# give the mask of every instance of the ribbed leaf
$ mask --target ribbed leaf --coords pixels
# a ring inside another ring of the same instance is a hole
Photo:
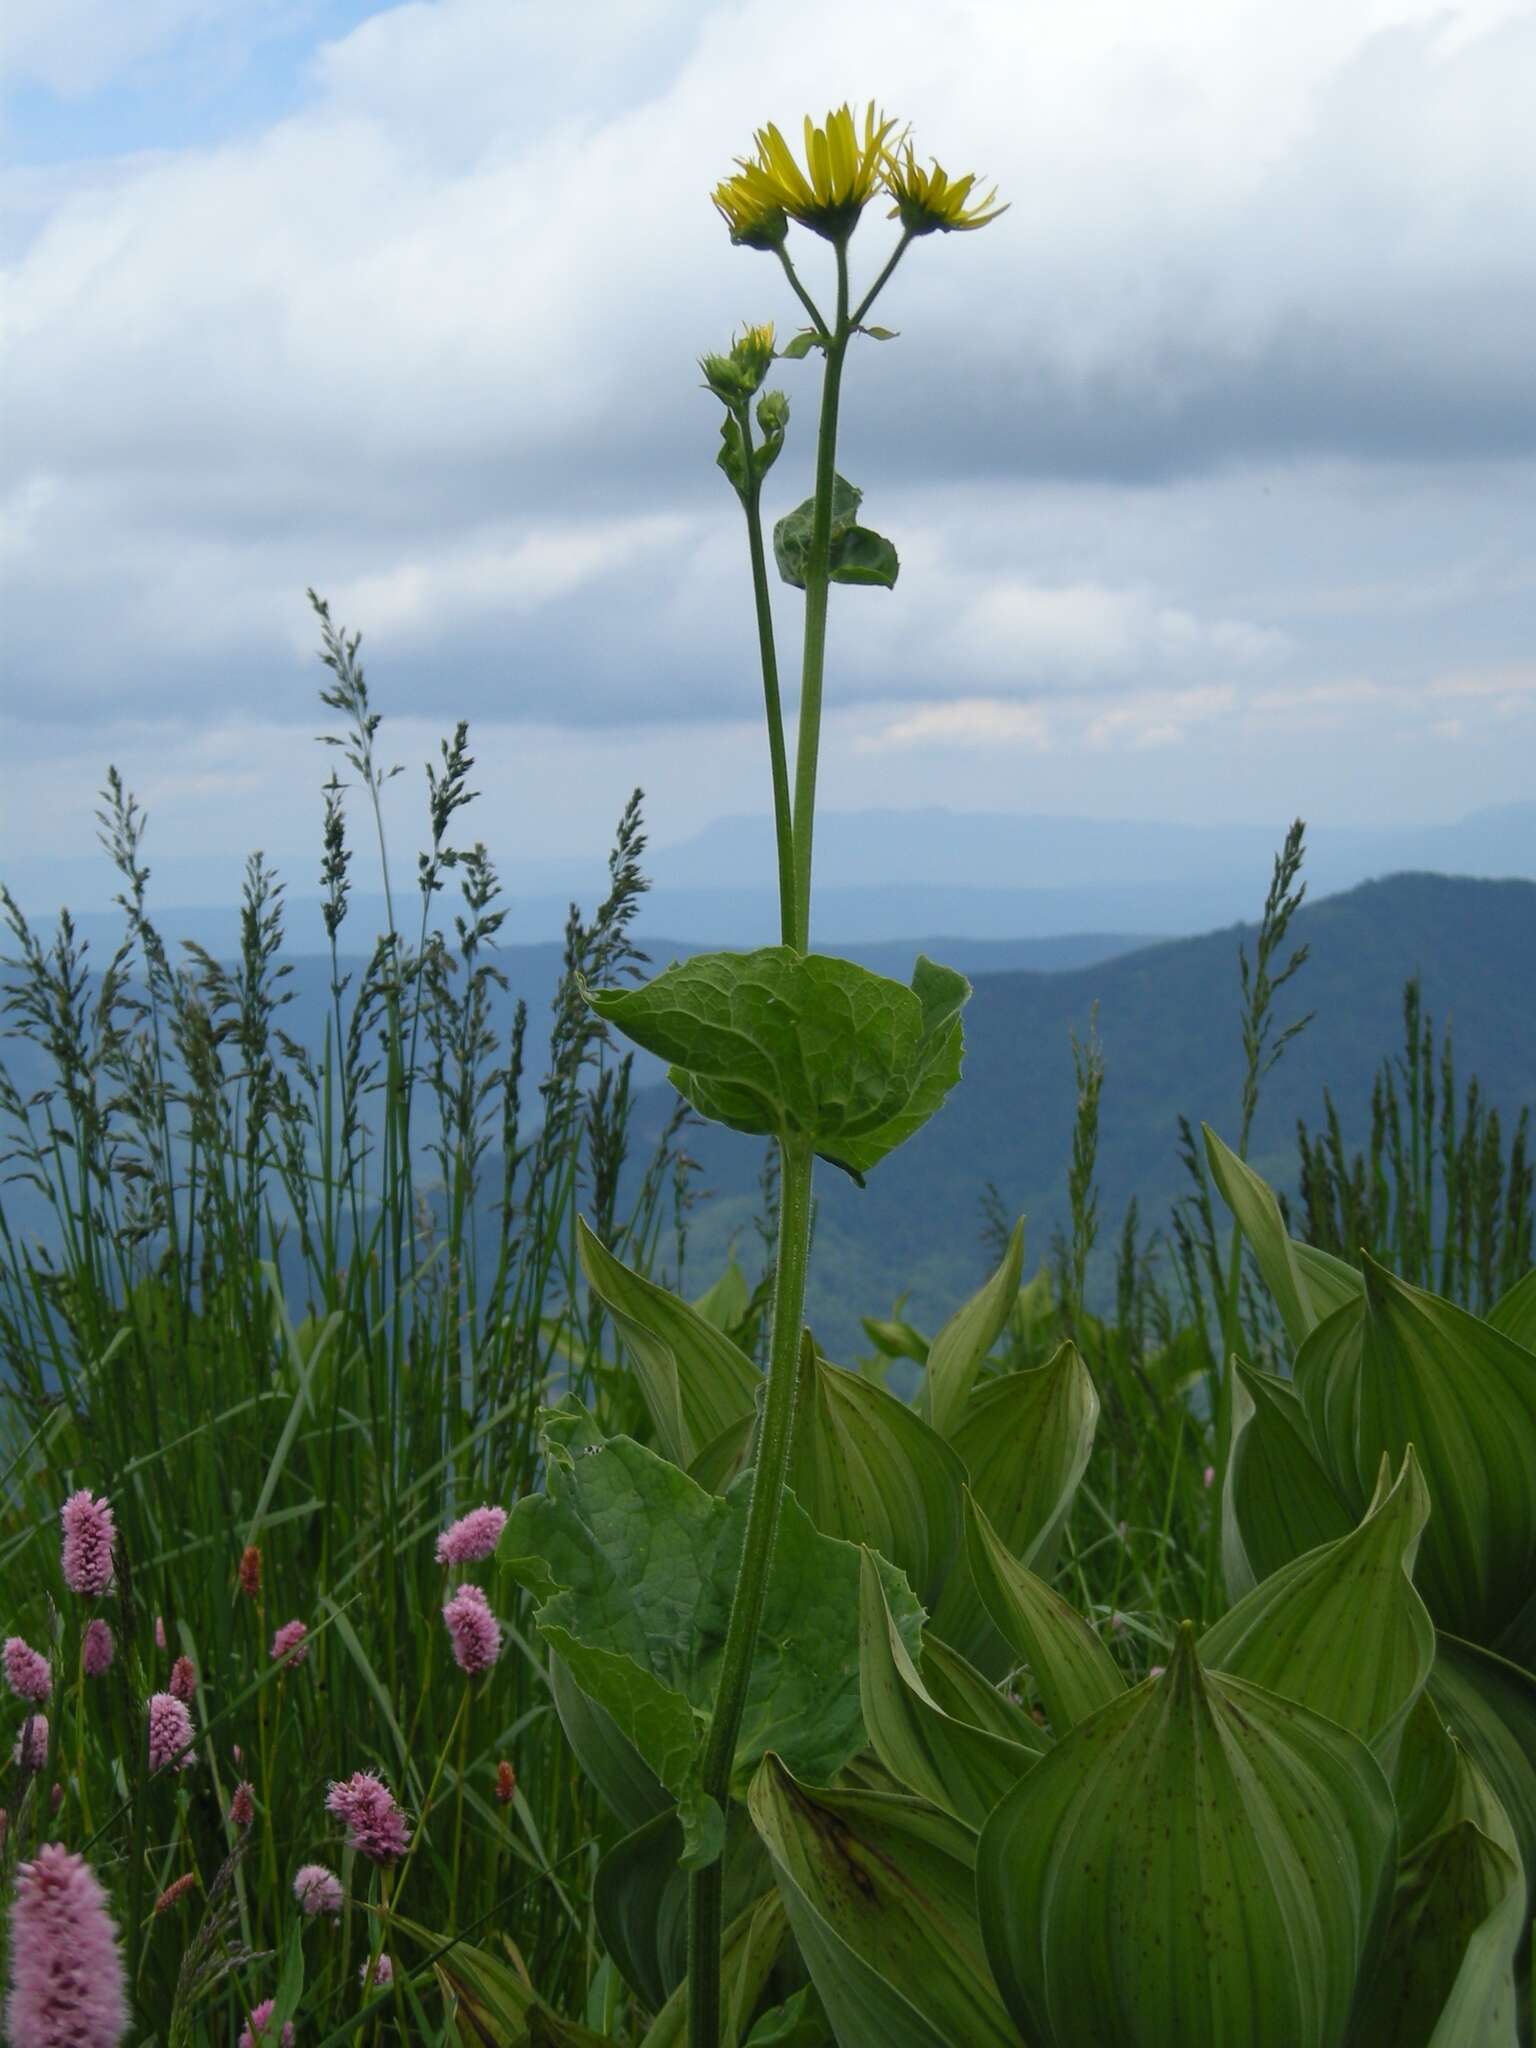
[[[1522,1610],[1536,1581],[1536,1357],[1483,1322],[1437,1297],[1406,1285],[1367,1257],[1363,1305],[1341,1310],[1318,1326],[1297,1355],[1296,1382],[1320,1456],[1345,1502],[1357,1513],[1365,1506],[1383,1453],[1396,1464],[1411,1441],[1421,1460],[1433,1510],[1420,1550],[1416,1581],[1438,1626],[1491,1645]]]
[[[751,1362],[707,1315],[636,1273],[611,1254],[578,1217],[578,1254],[590,1288],[607,1308],[630,1357],[661,1448],[673,1463],[686,1468],[730,1426],[751,1417],[761,1376]]]
[[[1014,1560],[968,1492],[966,1498],[967,1559],[981,1599],[996,1628],[1030,1671],[1055,1735],[1059,1738],[1087,1716],[1122,1694],[1126,1684],[1112,1657],[1086,1623],[1058,1593]]]
[[[919,1669],[929,1695],[945,1714],[1038,1754],[1050,1746],[1052,1738],[1024,1708],[998,1688],[950,1646],[929,1633],[924,1635]]]
[[[1395,1483],[1384,1489],[1357,1530],[1286,1565],[1264,1581],[1210,1628],[1199,1644],[1203,1666],[1235,1675],[1325,1716],[1370,1744],[1390,1774],[1394,1767],[1404,1724],[1435,1663],[1435,1630],[1410,1577],[1430,1504],[1411,1448]]]
[[[1536,1911],[1536,1676],[1486,1651],[1442,1633],[1429,1689],[1454,1733],[1487,1778],[1511,1824],[1526,1877],[1529,1914]]]
[[[1536,1266],[1501,1297],[1491,1310],[1487,1319],[1492,1327],[1532,1351],[1536,1351]]]
[[[1226,1146],[1208,1126],[1202,1125],[1207,1158],[1214,1182],[1251,1247],[1293,1347],[1300,1345],[1316,1324],[1343,1303],[1360,1295],[1360,1278],[1354,1269],[1326,1254],[1295,1244],[1287,1231],[1275,1196],[1258,1174]]]
[[[651,1819],[670,1812],[674,1801],[638,1750],[603,1708],[583,1691],[564,1662],[553,1654],[550,1660],[551,1693],[562,1728],[576,1758],[600,1794],[629,1831],[638,1829]]]
[[[1393,1779],[1394,1800],[1399,1818],[1400,1855],[1408,1857],[1445,1824],[1457,1775],[1457,1747],[1431,1689],[1427,1686],[1417,1699],[1405,1724]]]
[[[768,1756],[749,1788],[749,1811],[773,1858],[779,1889],[796,1941],[842,2048],[1021,2048],[992,1980],[977,1926],[974,1871],[975,1837],[955,1820],[916,1801],[872,1793],[810,1791],[796,1781],[775,1756]]]
[[[984,1937],[997,1981],[1023,2035],[1041,2048],[1339,2048],[1360,1974],[1373,1961],[1385,1924],[1395,1852],[1395,1823],[1388,1784],[1365,1744],[1322,1718],[1243,1681],[1203,1672],[1186,1623],[1167,1672],[1127,1693],[1075,1729],[1019,1783],[986,1824],[978,1853],[977,1886]]]
[[[675,1811],[670,1811],[625,1836],[608,1851],[599,1865],[593,1891],[594,1910],[605,1948],[626,1981],[652,2009],[660,2008],[685,1977],[689,1878],[682,1864],[684,1833]],[[727,1922],[746,1912],[755,1899],[771,1888],[773,1880],[762,1846],[740,1807],[733,1807],[728,1817],[724,1872],[724,1912]]]
[[[925,1417],[941,1435],[949,1436],[957,1423],[982,1362],[1002,1332],[1019,1291],[1022,1266],[1024,1223],[1022,1217],[1014,1228],[1000,1265],[983,1286],[949,1318],[928,1347],[925,1375],[919,1393],[919,1405]]]
[[[867,1545],[903,1572],[924,1607],[933,1607],[959,1552],[963,1533],[962,1504],[965,1470],[957,1454],[906,1405],[873,1383],[825,1362],[807,1336],[803,1344],[788,1482],[801,1506],[824,1533]]]
[[[928,1691],[891,1618],[878,1572],[866,1551],[861,1589],[860,1683],[864,1723],[874,1749],[885,1766],[906,1789],[978,1830],[998,1801],[1040,1753],[945,1714]]]
[[[1237,1599],[1303,1553],[1348,1534],[1354,1523],[1316,1454],[1300,1399],[1292,1384],[1235,1360],[1232,1387],[1233,1432],[1223,1495],[1223,1563],[1229,1598]]]
[[[788,1936],[783,1906],[776,1889],[770,1891],[726,1924],[721,1950],[722,2041],[733,2042],[740,2040],[762,1998]],[[687,1986],[685,1982],[671,1995],[644,2036],[639,2048],[684,2048],[688,2035]]]

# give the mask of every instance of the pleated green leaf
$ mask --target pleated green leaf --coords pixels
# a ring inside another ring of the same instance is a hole
[[[1416,1581],[1438,1626],[1490,1646],[1518,1618],[1536,1583],[1536,1356],[1474,1316],[1399,1280],[1367,1257],[1362,1305],[1341,1309],[1317,1327],[1296,1358],[1296,1383],[1318,1451],[1345,1503],[1358,1514],[1364,1507],[1384,1453],[1396,1464],[1410,1441],[1418,1450],[1433,1510],[1420,1550]]]
[[[909,1791],[976,1829],[1038,1755],[1040,1746],[1026,1747],[946,1714],[928,1690],[891,1617],[878,1571],[866,1550],[861,1588],[860,1683],[864,1723],[875,1752],[892,1775]]]
[[[751,1417],[761,1376],[753,1364],[707,1315],[630,1269],[608,1251],[581,1218],[577,1220],[578,1255],[590,1288],[607,1308],[631,1361],[661,1448],[674,1463],[686,1468],[729,1427]]]
[[[593,1890],[593,1906],[603,1943],[623,1977],[650,2008],[659,2010],[686,1975],[688,1874],[683,1865],[684,1833],[675,1811],[669,1811],[622,1838],[602,1857]],[[772,1875],[762,1846],[740,1807],[733,1807],[728,1818],[723,1873],[725,1920],[732,1921],[773,1885]]]
[[[1536,1910],[1536,1676],[1491,1653],[1442,1633],[1429,1690],[1455,1735],[1485,1775],[1513,1829],[1527,1884],[1527,1917]]]
[[[1055,1735],[1060,1738],[1077,1723],[1123,1693],[1126,1684],[1111,1655],[1084,1621],[1063,1598],[1009,1554],[968,1491],[965,1497],[967,1557],[974,1582],[992,1622],[1016,1655],[1028,1666]]]
[[[949,1436],[959,1419],[983,1360],[1002,1332],[1019,1291],[1022,1268],[1024,1223],[1022,1217],[1015,1226],[1000,1264],[984,1285],[949,1318],[928,1347],[925,1373],[917,1399],[925,1418],[942,1436]]]
[[[1360,1276],[1344,1262],[1293,1241],[1287,1231],[1276,1198],[1258,1174],[1224,1144],[1208,1126],[1202,1125],[1207,1157],[1213,1180],[1253,1251],[1263,1277],[1293,1346],[1299,1346],[1317,1323],[1346,1302],[1360,1297]]]
[[[842,2048],[1020,2048],[1020,2039],[992,1982],[977,1923],[974,1868],[975,1836],[954,1819],[914,1800],[873,1793],[812,1791],[797,1782],[776,1757],[768,1756],[751,1782],[748,1810],[772,1857],[783,1904],[803,1959]]]
[[[1493,1328],[1531,1351],[1536,1352],[1536,1266],[1501,1297],[1489,1313],[1487,1320]]]
[[[1395,1482],[1383,1488],[1359,1528],[1302,1556],[1269,1576],[1209,1629],[1200,1642],[1201,1664],[1263,1687],[1334,1721],[1371,1745],[1389,1773],[1393,1770],[1405,1723],[1435,1661],[1435,1627],[1410,1578],[1430,1503],[1411,1447]]]
[[[1303,1553],[1348,1534],[1354,1523],[1315,1452],[1303,1407],[1293,1384],[1233,1360],[1232,1436],[1222,1501],[1223,1566],[1229,1598],[1237,1599]]]
[[[722,2041],[735,2042],[742,2038],[765,1993],[771,1975],[789,1938],[782,1901],[774,1888],[726,1923],[721,1948]],[[641,2040],[640,2048],[685,2048],[688,2036],[687,1987],[685,1982],[672,1993]]]
[[[1053,1740],[1026,1709],[1005,1694],[953,1648],[931,1634],[925,1632],[920,1663],[921,1675],[929,1695],[944,1713],[1035,1753],[1043,1753]]]
[[[934,1606],[960,1550],[963,1533],[962,1500],[966,1471],[957,1454],[908,1406],[877,1385],[822,1360],[808,1336],[803,1342],[788,1484],[816,1526],[828,1534],[869,1546],[902,1571],[925,1608]]]
[[[1203,1671],[1186,1622],[1169,1668],[1086,1720],[1044,1757],[997,1809],[981,1835],[976,1880],[982,1927],[993,1972],[1023,2036],[1037,2048],[1340,2048],[1361,1972],[1373,1963],[1385,1925],[1396,1847],[1391,1791],[1368,1747],[1336,1725],[1244,1681]]]
[[[1091,1452],[1100,1407],[1092,1380],[1075,1346],[1064,1342],[1045,1366],[991,1380],[971,1393],[951,1440],[968,1470],[972,1495],[1007,1550],[1040,1577],[1048,1579],[1054,1571],[1058,1541]],[[953,1572],[932,1620],[932,1631],[986,1671],[997,1673],[1006,1668],[1006,1648],[987,1612],[970,1571]]]
[[[550,1688],[562,1730],[584,1772],[627,1829],[632,1831],[672,1809],[673,1800],[633,1743],[603,1708],[582,1690],[561,1657],[550,1656]]]
[[[1392,1782],[1399,1823],[1400,1855],[1408,1857],[1445,1824],[1457,1776],[1457,1745],[1429,1686],[1417,1698],[1405,1724]]]

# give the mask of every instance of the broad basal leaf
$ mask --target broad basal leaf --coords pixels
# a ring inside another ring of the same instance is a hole
[[[672,1084],[705,1116],[747,1133],[810,1141],[817,1152],[859,1178],[931,1117],[959,1076],[962,1047],[960,1011],[971,991],[964,977],[919,956],[910,988],[840,959],[771,946],[754,952],[698,955],[635,990],[587,989],[589,1005],[642,1047],[671,1063]]]
[[[1233,1360],[1232,1437],[1222,1501],[1223,1565],[1229,1598],[1236,1599],[1305,1552],[1347,1534],[1354,1523],[1315,1451],[1304,1410],[1293,1384]]]
[[[1029,1670],[1057,1738],[1123,1692],[1125,1681],[1111,1656],[1088,1625],[1061,1596],[1017,1561],[1002,1543],[969,1493],[965,1497],[967,1558],[978,1593],[995,1627]]]
[[[698,1787],[697,1751],[714,1699],[747,1512],[745,1488],[722,1500],[707,1493],[671,1463],[625,1437],[603,1438],[589,1414],[572,1404],[546,1414],[543,1438],[547,1491],[518,1502],[504,1531],[499,1552],[504,1568],[539,1599],[538,1630],[679,1802],[690,1868],[720,1854],[724,1818]],[[736,1775],[742,1783],[768,1748],[776,1747],[811,1777],[830,1777],[863,1743],[857,1668],[860,1558],[855,1546],[821,1535],[791,1496],[785,1499],[737,1754]],[[893,1614],[914,1652],[920,1640],[920,1609],[899,1573],[882,1565]]]
[[[892,1620],[874,1559],[865,1552],[862,1584],[860,1678],[865,1726],[877,1755],[894,1777],[907,1790],[978,1830],[991,1810],[1044,1749],[1043,1739],[1026,1747],[945,1713],[931,1694]]]
[[[1389,1774],[1393,1771],[1404,1725],[1435,1661],[1435,1627],[1410,1578],[1430,1504],[1411,1449],[1395,1483],[1383,1489],[1358,1529],[1301,1557],[1268,1577],[1208,1630],[1199,1644],[1203,1666],[1235,1675],[1329,1718],[1371,1745]]]
[[[752,1781],[748,1809],[773,1858],[780,1893],[803,1958],[842,2048],[1021,2048],[992,1980],[977,1927],[974,1884],[975,1837],[951,1817],[913,1800],[871,1793],[809,1791],[770,1754]]]
[[[630,1357],[662,1449],[673,1462],[686,1468],[730,1426],[752,1416],[761,1374],[722,1330],[696,1309],[630,1269],[608,1251],[581,1218],[577,1219],[578,1254],[590,1288],[607,1308]]]
[[[550,1656],[550,1689],[564,1734],[584,1772],[627,1829],[632,1830],[671,1810],[672,1800],[649,1765],[610,1715],[582,1690],[561,1657]]]
[[[920,1387],[919,1404],[926,1418],[941,1435],[950,1436],[968,1398],[981,1363],[1001,1333],[1019,1293],[1023,1251],[1024,1219],[1020,1219],[1014,1228],[998,1268],[980,1290],[951,1316],[927,1349],[925,1375]]]
[[[1399,1280],[1367,1257],[1363,1304],[1342,1309],[1318,1326],[1296,1357],[1296,1382],[1318,1451],[1344,1501],[1357,1513],[1365,1507],[1383,1454],[1397,1464],[1411,1441],[1421,1460],[1433,1510],[1421,1546],[1416,1581],[1439,1627],[1492,1645],[1520,1614],[1536,1581],[1536,1357],[1474,1316]]]
[[[934,1606],[959,1552],[963,1531],[961,1499],[966,1470],[954,1451],[909,1407],[881,1388],[822,1359],[807,1334],[803,1343],[788,1483],[798,1501],[821,1531],[869,1546],[901,1571],[926,1608]]]
[[[1208,1126],[1202,1125],[1207,1158],[1214,1182],[1249,1243],[1293,1346],[1299,1346],[1317,1323],[1346,1302],[1358,1299],[1361,1291],[1360,1275],[1342,1261],[1291,1240],[1273,1193],[1259,1175],[1225,1145]]]
[[[1245,1682],[1203,1671],[1186,1623],[1167,1672],[1117,1699],[1073,1730],[1008,1795],[982,1831],[976,1872],[981,1924],[993,1972],[1022,2035],[1038,2048],[1339,2048],[1361,1970],[1373,1961],[1385,1923],[1396,1852],[1390,1788],[1366,1745],[1334,1724]]]

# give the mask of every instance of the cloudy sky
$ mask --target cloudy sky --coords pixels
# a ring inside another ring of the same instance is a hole
[[[404,820],[439,732],[470,718],[485,799],[478,825],[504,863],[601,846],[628,788],[642,782],[658,842],[767,802],[743,530],[714,465],[718,408],[698,387],[695,357],[748,318],[794,326],[795,306],[772,259],[731,247],[707,195],[759,123],[874,95],[953,171],[979,167],[1013,205],[993,227],[915,246],[880,306],[898,342],[860,344],[848,373],[841,464],[903,556],[897,590],[836,592],[822,791],[832,808],[932,805],[1146,818],[1387,823],[1436,820],[1532,795],[1536,692],[1536,4],[1523,0],[841,0],[592,0],[561,9],[502,0],[8,0],[1,20],[4,467],[0,482],[0,859],[79,852],[109,760],[149,804],[159,854],[268,852],[312,866],[325,755],[308,584],[358,628]],[[816,362],[782,366],[794,413],[772,511],[809,490]],[[872,275],[891,232],[873,208],[854,239],[855,268]],[[791,644],[799,600],[785,591],[779,629]],[[802,267],[815,288],[826,252],[810,241]]]

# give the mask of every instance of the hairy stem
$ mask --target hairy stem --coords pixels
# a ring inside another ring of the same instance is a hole
[[[781,939],[784,946],[796,946],[796,910],[792,813],[774,630],[761,515],[761,481],[753,472],[750,408],[744,403],[736,414],[749,484],[743,501],[747,523],[770,758],[778,863]]]

